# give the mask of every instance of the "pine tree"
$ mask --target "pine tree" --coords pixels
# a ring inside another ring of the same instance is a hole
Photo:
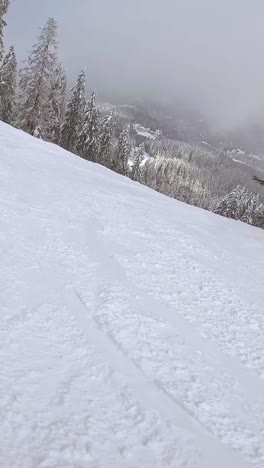
[[[3,20],[3,16],[7,13],[10,2],[10,0],[0,0],[0,62],[2,61],[4,53],[3,33],[4,28],[6,25],[6,23],[4,19]]]
[[[114,156],[112,167],[114,171],[123,175],[126,175],[128,171],[128,159],[130,152],[129,131],[129,127],[126,127],[121,133],[118,139],[116,150]]]
[[[77,149],[78,153],[84,158],[90,161],[97,162],[98,160],[100,147],[99,146],[99,112],[96,106],[96,96],[95,92],[93,92],[86,106],[83,127],[80,134]]]
[[[246,204],[246,197],[247,195],[245,187],[241,188],[242,187],[238,186],[224,197],[217,206],[214,210],[215,213],[229,218],[236,219],[241,219],[244,213]]]
[[[248,192],[245,187],[241,188],[242,187],[238,186],[224,197],[220,202],[214,211],[216,213],[226,217],[236,219],[258,227],[264,227],[264,205],[260,203],[259,196]]]
[[[60,142],[63,147],[69,151],[76,152],[77,145],[79,136],[83,125],[85,105],[86,85],[86,79],[85,72],[82,70],[78,77],[75,85],[71,91],[71,96],[67,104],[64,118],[61,131],[61,138]]]
[[[112,110],[109,115],[106,115],[103,119],[101,124],[99,140],[100,140],[100,146],[98,160],[99,163],[111,169],[112,163],[112,144],[114,125],[114,113]]]
[[[257,227],[264,229],[264,206],[261,202],[257,207],[253,214],[253,220],[252,224]]]
[[[154,159],[148,159],[145,163],[142,168],[142,183],[155,190],[155,175],[156,171],[154,161]]]
[[[49,135],[49,139],[53,142],[59,144],[60,140],[61,129],[63,121],[65,111],[66,89],[66,77],[65,73],[60,64],[58,64],[54,72],[51,82],[51,88],[49,100],[50,105],[49,114],[49,127],[48,131]]]
[[[248,192],[245,187],[241,188],[239,185],[236,190],[237,204],[237,209],[236,218],[234,219],[242,220],[249,207],[251,203],[252,197],[253,194]]]
[[[135,181],[142,182],[142,172],[141,168],[142,162],[144,158],[145,150],[144,143],[142,143],[139,147],[135,149],[134,157],[134,161],[132,166],[130,174],[130,178]]]
[[[34,137],[39,139],[44,140],[44,134],[42,129],[40,125],[38,125],[34,131],[33,135]]]
[[[259,199],[259,195],[257,195],[250,193],[247,197],[247,201],[244,212],[241,218],[242,221],[252,225],[254,224],[254,216],[257,209],[260,203]]]
[[[0,118],[5,122],[11,124],[14,119],[15,98],[16,90],[17,65],[15,53],[14,46],[11,46],[9,51],[3,61],[0,71]]]
[[[50,108],[49,98],[51,93],[52,79],[58,62],[57,55],[57,44],[56,40],[57,28],[57,24],[53,18],[49,18],[47,23],[41,31],[37,42],[33,47],[28,59],[28,64],[21,72],[21,76],[19,86],[20,90],[19,111],[18,126],[32,135],[39,124],[43,129],[48,125],[48,120]]]

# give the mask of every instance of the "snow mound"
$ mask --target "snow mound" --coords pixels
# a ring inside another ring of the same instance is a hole
[[[264,325],[263,302],[264,267],[264,231],[213,214],[168,198],[99,166],[85,161],[53,145],[44,143],[6,125],[0,123],[0,210],[1,294],[0,361],[1,378],[0,393],[0,466],[4,468],[106,467],[111,468],[239,468],[264,466]]]

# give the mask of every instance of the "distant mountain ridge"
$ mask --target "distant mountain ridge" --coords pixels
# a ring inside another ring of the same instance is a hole
[[[110,104],[101,104],[102,108],[106,109],[114,108],[118,116],[122,117],[129,122],[137,123],[153,130],[160,129],[165,136],[169,138],[196,144],[205,141],[215,147],[220,147],[230,151],[234,149],[240,148],[250,154],[264,155],[264,124],[254,123],[240,125],[231,129],[219,130],[212,129],[204,117],[198,112],[185,107],[181,104],[169,105],[143,101],[139,103],[118,105]]]

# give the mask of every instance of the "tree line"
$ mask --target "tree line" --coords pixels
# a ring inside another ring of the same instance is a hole
[[[160,192],[188,203],[213,211],[218,214],[240,220],[259,227],[264,227],[264,207],[259,197],[243,188],[230,186],[229,194],[219,193],[218,180],[213,181],[214,174],[212,169],[216,170],[216,164],[206,152],[198,155],[197,150],[188,150],[182,145],[180,149],[178,143],[164,138],[153,143],[150,149],[151,157],[142,165],[145,153],[144,143],[137,145],[130,124],[119,128],[114,111],[102,112],[96,102],[96,94],[93,90],[90,99],[86,100],[86,70],[81,70],[68,95],[66,74],[59,59],[57,37],[58,26],[54,18],[49,18],[46,24],[41,30],[22,68],[18,71],[15,49],[13,44],[4,56],[3,32],[5,25],[4,17],[7,12],[10,0],[0,0],[0,119],[40,139],[54,143],[87,160],[101,164],[114,171],[127,176]]]
[[[38,138],[57,144],[70,151],[88,160],[102,164],[124,175],[128,175],[128,157],[131,149],[129,127],[123,129],[117,139],[114,139],[114,111],[102,116],[96,103],[96,93],[92,93],[89,100],[86,99],[86,74],[84,70],[80,72],[67,100],[67,80],[66,75],[58,55],[57,32],[58,28],[54,18],[49,18],[46,24],[41,30],[36,42],[33,46],[23,68],[18,71],[14,46],[13,45],[3,59],[3,29],[5,25],[3,18],[8,8],[9,0],[2,0],[2,5],[0,11],[1,18],[0,31],[0,57],[2,61],[0,72],[0,114],[1,120],[18,128]]]

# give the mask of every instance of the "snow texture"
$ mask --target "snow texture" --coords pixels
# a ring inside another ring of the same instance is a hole
[[[0,336],[0,468],[244,468],[264,466],[264,294],[264,231],[213,214],[168,198],[115,173],[1,123],[0,128],[0,210],[1,319]]]
[[[158,138],[160,136],[161,132],[158,130],[155,131],[155,132],[138,124],[134,124],[133,127],[137,135],[144,137],[147,139],[154,140]]]

